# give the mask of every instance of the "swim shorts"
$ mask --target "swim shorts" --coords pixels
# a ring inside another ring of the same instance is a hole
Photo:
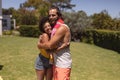
[[[49,63],[49,58],[44,57],[43,55],[39,54],[37,58],[36,59],[35,65],[35,69],[40,70],[51,68],[52,68],[52,64]]]
[[[71,68],[62,68],[53,66],[53,76],[54,80],[70,80],[70,78]]]

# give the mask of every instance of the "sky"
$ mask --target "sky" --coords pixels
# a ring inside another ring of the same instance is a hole
[[[120,0],[72,0],[72,2],[71,3],[76,5],[73,9],[76,11],[81,11],[82,10],[86,12],[88,16],[94,14],[95,13],[99,13],[104,10],[107,10],[110,16],[114,18],[116,17],[120,17]],[[27,0],[2,0],[2,8],[9,9],[7,8],[14,7],[16,9],[18,9],[21,2],[22,3],[23,3]]]

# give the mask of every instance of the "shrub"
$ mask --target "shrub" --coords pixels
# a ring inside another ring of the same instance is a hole
[[[3,35],[12,35],[12,30],[4,30],[3,33]]]
[[[39,30],[38,26],[32,25],[22,25],[21,27],[20,25],[19,31],[21,36],[30,37],[38,37],[41,33]]]
[[[120,37],[120,32],[119,31],[115,31],[101,30],[96,30],[93,37],[94,43],[95,44],[97,45],[105,48],[114,50],[120,52],[120,39],[119,35]]]
[[[116,31],[102,30],[86,30],[82,36],[83,37],[82,40],[84,42],[97,45],[101,47],[113,50],[120,52],[120,31]]]

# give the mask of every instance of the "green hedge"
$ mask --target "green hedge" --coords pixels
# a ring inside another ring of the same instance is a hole
[[[38,37],[41,33],[39,30],[38,26],[34,25],[22,25],[21,27],[20,25],[19,32],[20,32],[20,36],[31,37]]]
[[[2,32],[4,36],[5,35],[12,35],[12,30],[6,30]]]
[[[120,52],[120,31],[115,31],[101,30],[86,30],[84,33],[84,35],[82,35],[83,37],[82,41],[85,42],[92,44],[94,44],[100,46],[104,48],[110,49]]]

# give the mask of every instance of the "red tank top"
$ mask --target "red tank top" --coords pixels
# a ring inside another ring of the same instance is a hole
[[[51,36],[52,38],[58,28],[60,27],[60,25],[64,23],[62,19],[59,19],[56,24],[52,30]]]

